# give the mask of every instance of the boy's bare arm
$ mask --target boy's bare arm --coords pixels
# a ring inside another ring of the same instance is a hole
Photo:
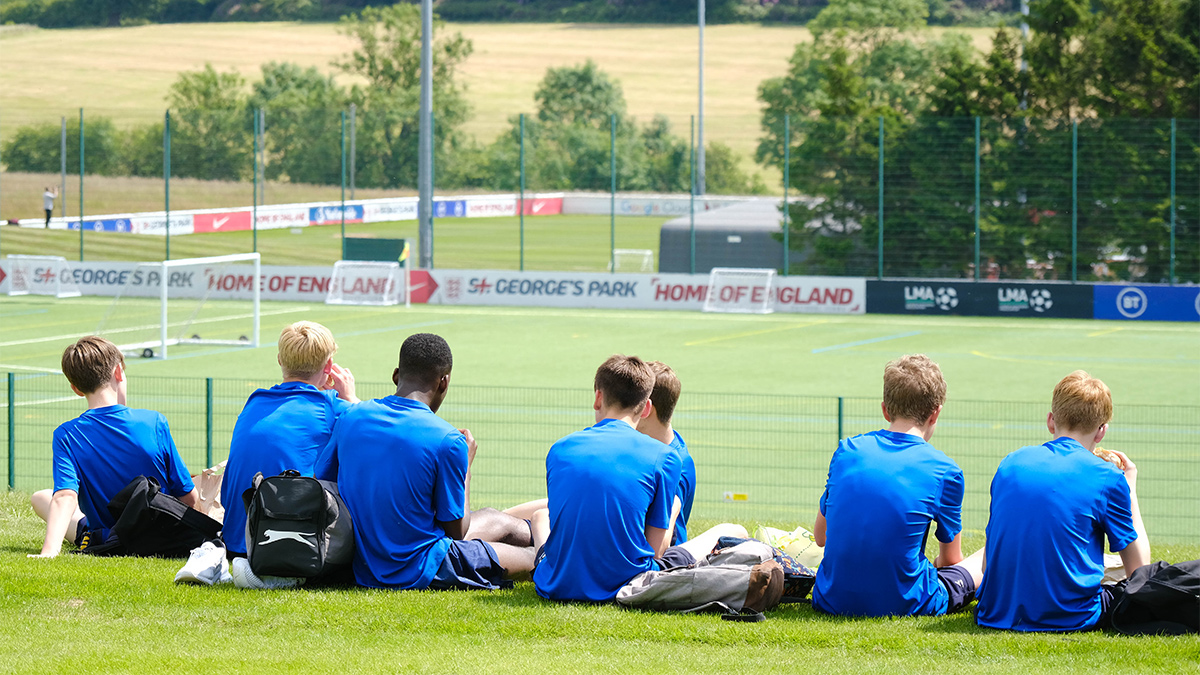
[[[179,497],[179,500],[188,507],[195,509],[197,504],[199,503],[198,490],[195,488],[187,494]]]
[[[1135,540],[1124,549],[1119,552],[1127,576],[1131,575],[1133,571],[1151,562],[1151,555],[1149,542],[1140,511],[1136,489],[1137,467],[1125,454],[1118,451],[1110,451],[1121,459],[1123,471],[1130,489],[1130,502],[1133,527],[1138,536]]]
[[[73,490],[60,490],[55,492],[51,500],[47,523],[46,533],[41,553],[29,557],[55,557],[60,553],[67,529],[78,506],[78,493]]]
[[[824,515],[818,512],[814,525],[813,533],[814,537],[814,541],[818,546],[823,548],[826,544],[827,532],[827,521]]]
[[[681,512],[681,501],[677,495],[673,501],[673,506],[667,529],[667,541],[669,542],[674,539],[673,535],[675,528],[675,524]]]
[[[939,568],[960,563],[965,559],[962,553],[961,544],[962,534],[961,532],[949,543],[945,543],[939,542],[939,553],[934,562],[935,567]]]
[[[668,546],[670,538],[668,529],[654,527],[647,525],[644,530],[647,541],[653,550],[656,558],[661,558]]]

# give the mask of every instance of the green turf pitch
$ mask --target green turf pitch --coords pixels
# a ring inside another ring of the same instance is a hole
[[[1163,537],[1156,531],[1196,532],[1197,439],[1200,362],[1195,327],[1170,324],[906,317],[739,316],[696,313],[430,307],[358,308],[267,302],[263,311],[261,348],[177,347],[170,361],[129,360],[130,404],[164,410],[185,459],[195,469],[205,461],[205,377],[214,377],[214,453],[223,458],[234,417],[252,388],[278,381],[273,339],[283,325],[303,317],[330,325],[339,341],[338,361],[355,371],[363,395],[384,395],[400,341],[414,331],[444,334],[455,351],[455,374],[442,416],[475,432],[481,442],[473,484],[474,507],[536,496],[544,453],[553,439],[590,423],[590,381],[597,363],[615,351],[664,360],[677,368],[685,387],[676,418],[697,460],[700,480],[693,527],[700,529],[723,520],[788,527],[810,522],[837,433],[837,396],[843,396],[845,434],[877,428],[881,369],[887,358],[923,350],[940,362],[949,382],[949,401],[934,441],[962,463],[968,475],[966,549],[980,546],[987,480],[1002,454],[1022,443],[1045,440],[1044,415],[1052,385],[1067,371],[1085,367],[1111,384],[1118,405],[1110,447],[1129,449],[1141,466],[1141,492],[1155,557],[1176,560],[1200,558],[1200,535]],[[967,617],[850,621],[819,616],[807,605],[784,607],[763,624],[731,624],[710,616],[666,616],[625,612],[612,607],[556,606],[537,599],[530,583],[497,593],[383,593],[357,590],[250,593],[231,589],[176,588],[170,581],[180,562],[147,560],[25,559],[39,545],[42,529],[23,501],[30,490],[47,485],[50,429],[83,410],[55,369],[63,346],[94,327],[108,305],[104,299],[51,300],[0,297],[0,372],[11,371],[20,394],[16,407],[19,492],[0,498],[0,647],[5,672],[128,672],[148,663],[203,663],[205,668],[243,672],[680,672],[734,671],[851,673],[966,672],[1197,673],[1200,643],[1195,637],[1130,639],[1107,634],[1019,635],[978,630]],[[749,503],[723,502],[728,488],[750,492]]]
[[[658,261],[659,231],[665,217],[617,217],[613,223],[608,216],[557,215],[530,217],[524,219],[525,270],[606,271],[613,242],[616,248],[652,250]],[[330,265],[341,258],[342,228],[337,224],[317,227],[268,230],[257,233],[257,249],[253,232],[244,231],[175,236],[170,239],[170,258],[175,259],[259,251],[264,265]],[[518,217],[448,218],[435,220],[435,266],[442,268],[471,269],[518,269],[521,263],[521,231]],[[167,253],[165,237],[86,231],[83,244],[85,260],[163,260]],[[80,234],[76,231],[0,227],[0,255],[17,254],[60,255],[69,260],[79,260]],[[417,221],[346,225],[346,237],[408,238],[415,243],[417,239]]]

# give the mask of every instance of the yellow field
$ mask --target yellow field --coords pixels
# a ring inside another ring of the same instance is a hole
[[[208,61],[220,70],[235,69],[248,79],[256,79],[261,64],[277,59],[334,72],[330,62],[350,49],[350,41],[336,32],[335,24],[265,23],[210,23],[97,29],[0,31],[2,109],[0,113],[0,135],[22,124],[78,114],[78,108],[113,117],[119,124],[160,120],[166,91],[179,72],[201,68]],[[533,94],[547,67],[575,64],[590,58],[622,83],[630,112],[643,121],[658,113],[668,115],[679,135],[686,135],[689,117],[697,107],[697,33],[692,26],[551,24],[451,24],[449,30],[460,31],[474,42],[475,51],[461,71],[475,113],[466,130],[488,143],[506,126],[508,116],[534,110]],[[757,87],[762,80],[784,74],[796,43],[811,39],[806,28],[790,26],[729,25],[708,27],[706,34],[706,140],[720,140],[732,146],[750,169],[750,157],[760,135]],[[988,46],[992,29],[964,29],[981,49]],[[779,177],[763,172],[768,185],[777,185]]]

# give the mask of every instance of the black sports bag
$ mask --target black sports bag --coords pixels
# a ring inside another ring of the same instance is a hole
[[[354,536],[351,516],[339,495],[336,483],[302,476],[297,471],[289,470],[277,476],[265,477],[260,473],[254,477],[253,487],[242,493],[247,515],[246,536],[247,555],[251,570],[257,575],[315,578],[329,575],[345,569],[352,563],[354,548]]]

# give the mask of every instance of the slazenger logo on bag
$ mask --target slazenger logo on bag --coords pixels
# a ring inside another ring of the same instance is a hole
[[[315,545],[303,538],[306,537],[315,537],[317,533],[304,533],[280,531],[269,529],[264,531],[266,538],[259,542],[259,545],[265,545],[285,540],[293,540],[311,546]]]

